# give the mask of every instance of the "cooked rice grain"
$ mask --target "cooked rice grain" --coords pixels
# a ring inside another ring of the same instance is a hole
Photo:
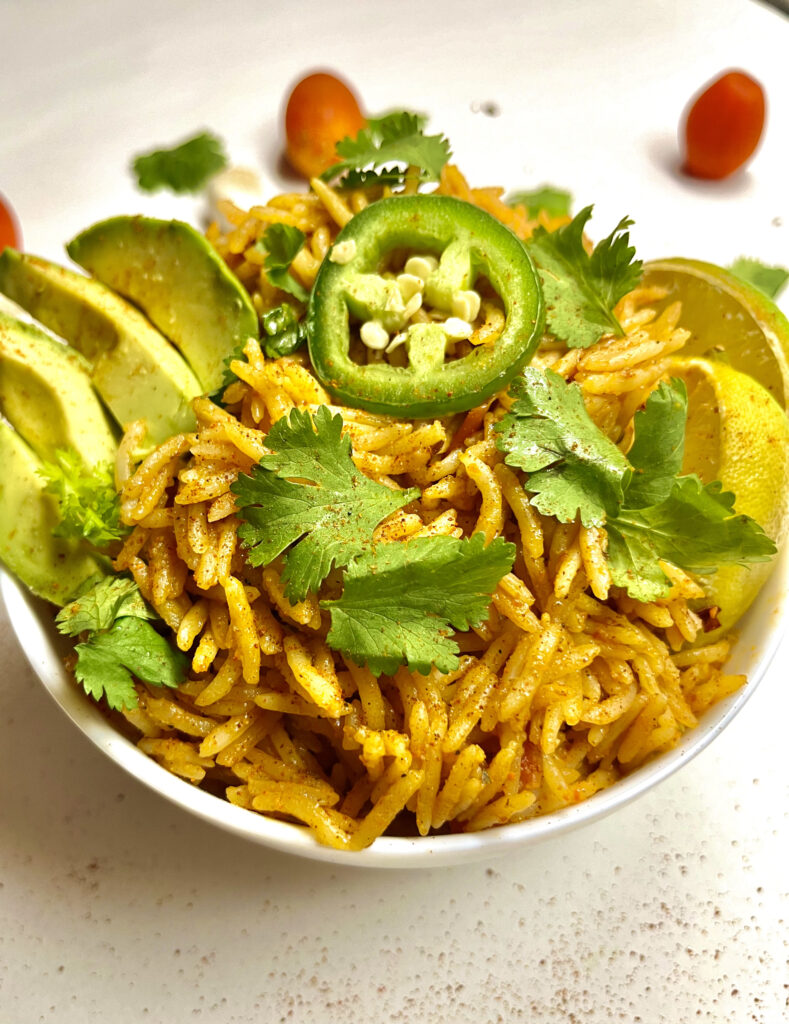
[[[457,638],[461,664],[454,673],[420,675],[404,669],[381,679],[327,648],[327,621],[313,595],[294,606],[285,597],[279,562],[260,570],[248,566],[237,543],[232,481],[266,453],[266,432],[294,407],[313,411],[330,400],[301,354],[270,361],[250,339],[221,408],[204,397],[196,401],[198,432],[169,439],[132,471],[141,429],[133,424],[120,448],[117,469],[124,522],[134,527],[114,565],[131,571],[145,595],[175,631],[179,648],[192,651],[191,676],[176,692],[139,686],[140,707],[125,716],[143,735],[138,745],[169,770],[193,782],[224,786],[227,799],[245,809],[305,824],[322,844],[361,850],[390,829],[405,834],[484,829],[529,818],[587,798],[676,742],[708,706],[742,686],[745,678],[722,672],[731,642],[690,648],[702,625],[687,603],[704,594],[697,582],[673,565],[663,565],[673,584],[670,597],[647,605],[612,587],[605,557],[605,530],[547,520],[529,503],[518,474],[503,464],[491,428],[511,404],[505,394],[464,415],[418,425],[343,407],[328,406],[341,414],[358,469],[389,487],[418,487],[422,497],[378,526],[377,541],[395,543],[426,535],[505,537],[517,546],[515,568],[496,588],[487,624]],[[579,385],[594,421],[626,451],[632,437],[632,419],[687,338],[675,303],[657,319],[650,307],[656,289],[639,288],[623,299],[617,311],[626,336],[605,339],[584,351],[547,347],[534,360]],[[228,235],[213,226],[207,235],[263,311],[283,298],[264,278],[257,242],[272,223],[293,224],[308,236],[293,270],[307,288],[341,225],[382,192],[339,194],[316,180],[309,195],[284,195],[246,213],[227,204]],[[498,189],[471,189],[456,167],[447,166],[438,192],[458,196],[491,212],[525,240],[538,225],[553,229],[565,220],[530,219],[523,208],[506,206]],[[488,302],[472,342],[485,344],[502,328],[498,310]]]

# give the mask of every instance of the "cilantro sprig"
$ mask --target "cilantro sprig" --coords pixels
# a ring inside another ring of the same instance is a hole
[[[60,521],[52,532],[57,536],[76,539],[84,539],[99,548],[105,547],[110,543],[125,536],[130,530],[120,521],[120,499],[115,489],[113,471],[109,464],[97,466],[88,470],[78,453],[73,449],[57,449],[54,454],[54,462],[43,462],[40,473],[47,482],[45,490],[57,499]]]
[[[453,629],[464,630],[480,625],[487,619],[491,595],[499,580],[511,569],[515,554],[515,546],[499,537],[487,546],[481,533],[463,541],[443,536],[418,538],[408,542],[382,544],[365,552],[348,566],[341,598],[320,604],[331,613],[331,629],[327,637],[330,647],[346,652],[357,663],[366,664],[375,675],[394,673],[401,664],[425,675],[434,665],[440,672],[450,672],[458,666],[458,646],[452,638]]]
[[[607,522],[609,564],[613,582],[641,601],[651,601],[667,595],[671,585],[658,563],[667,560],[690,572],[704,575],[715,572],[720,564],[746,564],[769,560],[777,548],[756,521],[734,511],[735,495],[724,491],[719,480],[705,485],[696,474],[680,475],[683,458],[688,395],[683,381],[674,379],[660,384],[634,419],[634,440],[627,458],[634,469],[626,484],[621,507]]]
[[[439,181],[442,169],[451,156],[449,141],[442,134],[427,135],[423,132],[427,120],[421,115],[406,111],[395,111],[378,118],[368,119],[368,125],[353,138],[347,137],[336,144],[336,153],[340,160],[326,169],[321,176],[326,181],[339,180],[335,183],[344,189],[375,185],[399,186],[404,182],[407,167],[417,167],[420,182]]]
[[[368,545],[374,529],[385,517],[419,497],[419,490],[395,491],[366,477],[352,462],[350,438],[342,435],[342,418],[322,405],[313,418],[309,412],[295,409],[272,425],[266,442],[272,453],[263,457],[249,475],[241,475],[232,487],[243,522],[238,533],[247,550],[247,559],[254,566],[267,565],[285,551],[283,576],[289,601],[299,601],[318,588],[334,566],[344,567]]]
[[[302,247],[306,237],[303,231],[291,225],[277,223],[268,227],[256,246],[266,253],[264,261],[264,269],[270,283],[281,290],[289,293],[302,302],[307,302],[309,297],[307,291],[293,276],[290,272],[291,263]]]
[[[291,354],[307,343],[306,319],[299,319],[293,307],[288,303],[283,303],[265,313],[260,319],[261,336],[260,340],[262,349],[267,356],[274,359]],[[229,384],[238,379],[231,369],[231,362],[244,359],[244,349],[247,340],[243,339],[224,361],[224,376],[218,389],[209,396],[212,400],[222,405],[222,393]]]
[[[342,419],[323,405],[314,416],[297,408],[274,424],[266,439],[271,450],[249,474],[240,476],[232,488],[243,524],[238,528],[251,566],[267,565],[285,551],[283,575],[287,599],[297,602],[318,589],[334,567],[343,569],[341,598],[321,603],[332,615],[328,643],[376,673],[392,672],[402,664],[426,673],[432,664],[447,672],[457,665],[457,645],[451,637],[452,631],[480,624],[487,617],[491,592],[513,563],[515,547],[499,538],[486,548],[481,534],[463,542],[447,537],[424,537],[412,541],[372,544],[373,530],[383,519],[419,496],[418,489],[395,491],[364,476],[352,462],[350,439],[342,434]]]
[[[674,486],[675,477],[680,473],[683,461],[688,399],[686,386],[682,380],[674,378],[667,382],[661,382],[656,390],[651,393],[643,409],[636,412],[634,420],[634,439],[627,457],[633,471],[628,480],[622,503],[627,508],[642,508],[658,504],[668,498]]]
[[[292,306],[287,303],[283,304],[270,310],[261,317],[261,343],[264,353],[271,358],[278,358],[291,354],[307,343],[306,319],[299,320]]]
[[[127,579],[106,577],[62,609],[56,619],[58,630],[63,634],[71,636],[88,635],[75,648],[77,655],[75,677],[87,693],[97,701],[104,697],[109,707],[116,710],[137,708],[138,702],[133,676],[151,685],[177,687],[184,678],[188,661],[186,655],[172,647],[154,628],[149,621],[158,617],[145,603],[135,582]]]
[[[789,270],[779,266],[771,266],[754,259],[744,257],[740,257],[731,264],[729,269],[735,276],[759,289],[771,299],[776,298],[786,285],[789,280]]]
[[[535,217],[542,211],[553,217],[560,217],[569,216],[572,202],[572,196],[570,192],[550,185],[544,185],[536,189],[528,191],[520,191],[510,194],[506,199],[507,204],[511,206],[523,205],[529,217]]]
[[[223,169],[228,164],[221,139],[208,132],[201,132],[172,147],[155,150],[135,157],[131,166],[140,188],[145,191],[168,189],[176,193],[189,193],[199,191],[211,177]]]
[[[747,564],[768,560],[777,549],[758,523],[734,510],[734,495],[724,491],[718,481],[705,485],[696,475],[681,475],[688,396],[681,380],[660,383],[634,421],[634,440],[627,458],[611,443],[588,416],[578,385],[568,384],[554,371],[529,368],[510,388],[517,401],[497,426],[497,445],[505,454],[505,462],[528,472],[524,485],[534,505],[543,513],[571,523],[578,515],[584,525],[605,525],[608,537],[608,560],[614,585],[625,588],[632,597],[648,602],[667,595],[672,585],[658,563],[665,559],[692,573],[708,574],[727,563]]]
[[[527,367],[510,387],[510,393],[516,400],[511,410],[495,427],[497,448],[504,452],[506,464],[529,472],[528,489],[534,496],[532,502],[543,514],[557,516],[562,522],[571,522],[578,514],[585,526],[599,525],[622,503],[624,482],[630,474],[628,462],[617,447],[596,426],[587,413],[578,385],[569,385],[554,371]]]
[[[715,572],[720,564],[747,564],[769,560],[776,551],[775,545],[755,521],[744,515],[737,515],[734,509],[735,494],[723,491],[719,480],[705,485],[696,475],[685,475],[675,479],[669,496],[658,504],[640,509],[623,507],[619,514],[608,522],[608,560],[614,584],[625,588],[632,597],[649,602],[668,595],[671,584],[657,562],[662,558],[690,572],[703,575]]]
[[[623,331],[613,311],[617,302],[637,285],[641,276],[642,262],[635,259],[635,249],[630,245],[628,229],[633,222],[624,217],[610,234],[597,245],[590,256],[584,247],[583,238],[584,229],[591,216],[593,207],[587,206],[567,225],[551,233],[539,227],[527,245],[537,266],[546,302],[548,327],[554,336],[571,348],[588,347],[596,342],[605,334],[623,335]]]

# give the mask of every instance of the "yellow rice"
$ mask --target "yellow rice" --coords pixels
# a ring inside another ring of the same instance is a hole
[[[428,422],[404,422],[332,404],[302,353],[274,361],[264,357],[257,342],[249,341],[225,396],[226,411],[204,397],[195,402],[198,430],[166,441],[135,468],[131,454],[140,441],[140,425],[132,425],[118,455],[123,521],[134,527],[114,565],[130,572],[192,659],[190,677],[176,692],[139,685],[140,707],[125,716],[142,735],[139,746],[168,770],[254,812],[304,823],[321,843],[348,849],[363,849],[388,830],[401,834],[478,830],[530,818],[585,799],[676,742],[706,708],[744,683],[744,677],[724,674],[729,641],[689,649],[703,625],[688,603],[704,595],[697,581],[671,564],[663,566],[673,585],[669,597],[646,605],[612,588],[605,561],[606,531],[541,517],[495,446],[492,427],[508,406],[506,393],[467,415]],[[375,540],[397,544],[419,535],[506,537],[518,547],[515,566],[497,587],[485,626],[456,637],[461,653],[457,671],[423,676],[404,669],[379,679],[326,646],[327,618],[314,595],[294,606],[285,597],[279,562],[260,570],[249,567],[239,546],[231,483],[264,455],[269,427],[294,407],[314,411],[323,403],[342,416],[359,470],[392,488],[418,487],[422,497],[380,524]],[[667,361],[685,342],[678,304],[656,317],[649,306],[659,293],[639,287],[617,309],[626,337],[606,338],[587,350],[543,349],[535,360],[581,386],[590,416],[626,452],[632,438],[632,417],[667,371]],[[294,224],[308,237],[291,270],[308,288],[339,227],[381,191],[340,195],[316,181],[310,194],[283,195],[247,212],[225,205],[232,231],[210,228],[209,238],[247,287],[260,313],[283,300],[266,279],[256,241],[271,223]],[[551,229],[563,221],[530,220],[523,209],[505,206],[499,189],[470,189],[456,168],[446,167],[438,190],[480,205],[526,239],[539,222]],[[479,344],[501,329],[495,307],[483,312]]]

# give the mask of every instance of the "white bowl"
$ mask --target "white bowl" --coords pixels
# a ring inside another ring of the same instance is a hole
[[[731,671],[747,673],[748,685],[707,712],[695,729],[685,734],[676,748],[656,757],[624,779],[586,801],[545,816],[481,832],[413,838],[384,837],[362,852],[344,852],[319,845],[305,828],[271,819],[235,806],[167,772],[122,735],[104,718],[97,705],[75,685],[61,660],[69,644],[56,633],[50,606],[29,596],[15,579],[0,568],[0,590],[14,632],[33,669],[57,704],[89,739],[127,772],[175,804],[221,828],[274,849],[340,865],[397,868],[449,865],[495,857],[565,832],[606,815],[652,788],[702,751],[739,712],[765,674],[779,643],[788,616],[789,551],[784,550],[772,575],[739,627],[740,638],[730,660]]]

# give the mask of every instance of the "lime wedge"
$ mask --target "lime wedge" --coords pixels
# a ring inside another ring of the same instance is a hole
[[[789,408],[789,320],[767,296],[721,267],[700,261],[672,258],[645,264],[643,284],[650,286],[659,286],[667,290],[666,297],[649,303],[659,313],[672,302],[679,300],[682,304],[681,325],[692,333],[682,352],[686,356],[696,356],[726,364],[751,376],[776,399],[782,408]]]

